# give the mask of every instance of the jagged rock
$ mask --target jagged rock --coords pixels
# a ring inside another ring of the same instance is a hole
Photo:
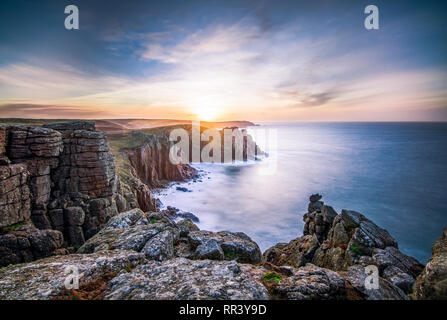
[[[308,235],[297,238],[288,243],[280,243],[266,250],[263,255],[265,261],[272,263],[279,266],[286,265],[296,267],[300,267],[311,261],[313,256],[315,252],[319,247],[319,243],[317,238],[315,234],[311,235]]]
[[[162,262],[152,261],[137,267],[130,273],[122,272],[109,282],[109,289],[104,299],[133,299],[137,300],[172,299],[210,299],[229,300],[242,299],[246,300],[259,299],[268,299],[268,293],[266,289],[252,274],[252,266],[239,264],[234,261],[190,260],[182,258],[176,258]]]
[[[150,224],[149,220],[146,214],[139,208],[134,209],[121,213],[113,217],[106,225],[103,230],[114,229],[121,229],[139,225],[146,225]]]
[[[0,300],[18,300],[29,299],[33,300],[40,299],[54,299],[63,294],[65,290],[64,283],[68,273],[64,272],[69,265],[78,268],[80,274],[84,274],[80,279],[80,284],[87,283],[103,276],[108,273],[117,274],[122,270],[128,270],[146,262],[144,255],[131,251],[104,251],[88,255],[79,255],[75,254],[60,256],[56,256],[29,263],[11,266],[0,269]]]
[[[190,219],[183,219],[176,223],[180,230],[180,236],[182,237],[186,237],[190,232],[194,231],[198,231],[200,230],[198,226],[193,223]]]
[[[320,201],[322,199],[322,195],[318,194],[312,194],[309,198],[310,203],[309,203],[308,207],[308,211],[309,213],[316,212],[321,212],[324,206],[324,202]]]
[[[309,197],[309,201],[312,203],[314,203],[322,199],[322,195],[318,194],[313,194]]]
[[[196,259],[200,259],[223,260],[224,258],[224,253],[221,247],[216,240],[217,239],[209,239],[202,244],[197,247],[194,253],[193,257]]]
[[[379,227],[374,223],[363,215],[357,212],[349,210],[342,210],[341,218],[344,222],[346,227],[351,230],[356,229],[352,237],[356,243],[365,247],[374,248],[380,248],[382,249],[389,246],[396,247],[397,249],[397,243],[395,240],[386,230]]]
[[[271,291],[274,296],[281,299],[294,300],[335,300],[346,299],[346,290],[344,281],[336,272],[315,266],[311,264],[306,264],[308,265],[295,270],[291,276],[282,278],[278,283]]]
[[[146,243],[141,251],[147,259],[152,260],[163,261],[174,257],[174,243],[178,240],[179,236],[179,230],[177,229],[167,228],[167,229],[157,234],[148,241]]]
[[[377,248],[373,250],[372,260],[372,264],[376,265],[379,269],[380,275],[400,288],[406,293],[411,293],[415,278],[419,275],[424,266],[415,259],[404,254],[394,247],[387,247],[384,249],[379,249]]]
[[[391,237],[387,231],[379,227],[360,213],[354,211],[342,210],[341,214],[334,218],[332,227],[328,233],[327,239],[316,251],[312,261],[316,265],[329,268],[333,270],[346,270],[347,267],[358,263],[361,256],[371,256],[375,248],[382,249],[389,247],[397,247],[397,242]]]
[[[163,214],[164,213],[173,219],[181,218],[186,219],[188,219],[196,223],[200,222],[199,221],[199,218],[192,213],[190,212],[185,212],[181,211],[175,207],[167,206],[166,210],[162,210]]]
[[[360,213],[353,211],[343,210],[339,216],[327,205],[323,205],[321,212],[315,211],[305,215],[305,236],[293,240],[289,243],[280,243],[264,252],[264,260],[278,266],[287,265],[299,267],[309,262],[317,266],[326,268],[336,271],[343,271],[353,275],[365,278],[364,267],[371,265],[377,266],[385,291],[377,293],[372,293],[356,290],[357,294],[364,298],[369,296],[373,299],[398,299],[410,292],[416,277],[422,269],[422,265],[415,259],[404,254],[397,249],[397,242],[391,237],[387,231],[379,227]],[[321,200],[321,195],[312,195],[311,199],[314,204]],[[354,289],[358,287],[359,283],[353,284]],[[328,232],[324,231],[329,227]]]
[[[321,195],[312,195],[311,199],[316,200],[309,203],[308,212],[303,217],[305,224],[303,234],[308,235],[316,234],[319,241],[321,242],[325,240],[327,236],[328,232],[332,225],[333,221],[337,214],[333,208],[324,204],[324,203],[320,201],[314,199],[321,199]]]
[[[432,248],[432,256],[423,270],[416,280],[414,287],[414,292],[412,296],[414,299],[421,300],[447,300],[447,227],[446,227],[439,238],[437,239]]]
[[[368,276],[365,271],[365,267],[359,265],[355,265],[349,267],[347,271],[339,272],[340,276],[346,281],[348,282],[351,287],[361,294],[361,298],[367,300],[409,300],[408,296],[398,287],[389,281],[380,277],[379,278],[379,289],[366,289],[365,282],[366,277]]]
[[[4,266],[17,263],[26,262],[56,254],[54,252],[62,246],[63,239],[62,235],[59,231],[51,230],[39,230],[30,224],[26,224],[6,233],[0,234],[0,266]]]
[[[201,230],[202,231],[191,231],[187,236],[189,242],[193,249],[195,249],[210,239],[215,239],[222,249],[225,255],[225,259],[235,259],[239,262],[244,263],[259,263],[262,259],[262,255],[257,244],[251,240],[252,239],[245,234],[240,232],[235,233],[227,231],[213,232]]]
[[[155,223],[155,224],[135,226],[130,228],[120,229],[110,229],[102,230],[94,236],[86,241],[86,242],[78,251],[78,253],[90,253],[102,250],[132,250],[140,252],[148,241],[157,234],[165,229],[167,225],[160,223]]]
[[[149,212],[148,215],[148,219],[151,223],[160,222],[165,223],[165,224],[174,228],[178,228],[178,227],[174,221],[167,215],[162,211],[160,212]]]

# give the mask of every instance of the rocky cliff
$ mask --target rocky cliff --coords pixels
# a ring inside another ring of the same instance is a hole
[[[176,126],[169,126],[143,131],[120,132],[111,135],[112,148],[119,162],[118,171],[125,195],[129,193],[136,197],[138,204],[131,207],[139,207],[144,211],[157,211],[157,203],[151,194],[151,189],[164,187],[169,183],[175,181],[184,181],[198,176],[197,170],[188,163],[192,161],[192,125],[178,125]],[[235,127],[230,128],[236,135],[240,135],[240,140],[232,136],[231,153],[231,160],[255,160],[257,156],[266,154],[256,144],[250,135],[246,135],[246,130]],[[170,160],[170,151],[174,142],[168,140],[172,129],[183,129],[188,133],[190,161],[174,165]],[[224,158],[225,147],[230,148],[223,143],[219,146],[223,162]],[[201,151],[208,145],[210,141],[201,141],[200,146]],[[221,141],[224,141],[224,132],[220,130]],[[200,127],[201,134],[209,128]],[[128,203],[133,202],[127,196]]]
[[[303,217],[305,224],[303,235],[287,243],[279,243],[262,253],[256,243],[244,233],[227,231],[213,232],[199,229],[191,220],[172,221],[169,210],[158,212],[149,188],[161,185],[162,180],[185,179],[196,174],[188,164],[172,165],[168,159],[168,146],[164,141],[144,136],[143,143],[120,152],[128,169],[129,178],[122,184],[116,173],[115,164],[104,133],[95,131],[93,122],[71,122],[40,127],[24,126],[0,126],[0,268],[0,295],[0,299],[287,299],[308,300],[333,299],[366,300],[446,299],[447,266],[446,255],[446,229],[433,247],[433,256],[425,268],[416,260],[399,251],[397,242],[390,234],[360,213],[346,209],[338,213],[317,194],[311,196],[308,211]],[[82,275],[79,289],[65,289],[66,266],[77,267]],[[371,265],[377,267],[379,288],[367,288],[366,283]]]
[[[132,168],[132,174],[140,179],[140,180],[151,188],[162,187],[166,185],[166,182],[175,181],[181,181],[195,177],[197,175],[197,171],[187,163],[181,164],[172,164],[169,157],[170,149],[170,145],[167,137],[164,136],[158,137],[150,135],[145,135],[144,141],[145,141],[143,145],[135,148],[123,149],[123,151],[127,156]],[[143,133],[134,132],[133,135],[138,134],[142,135]]]
[[[119,194],[119,182],[116,177],[113,157],[109,150],[105,134],[101,132],[95,132],[94,122],[70,122],[49,124],[42,127],[16,125],[0,127],[0,226],[1,230],[0,241],[0,266],[12,263],[23,262],[66,251],[60,247],[80,246],[89,238],[99,231],[108,220],[117,213],[116,198]]]
[[[287,243],[278,244],[268,250],[263,254],[266,261],[279,266],[303,267],[308,263],[335,271],[342,277],[350,291],[349,293],[363,299],[408,299],[407,295],[412,293],[415,280],[422,270],[423,266],[415,259],[400,252],[396,241],[390,234],[360,213],[349,210],[344,210],[339,214],[330,206],[324,204],[321,200],[321,195],[311,195],[308,211],[303,217],[305,222],[304,235]],[[379,273],[379,290],[369,290],[365,288],[364,281],[368,275],[365,268],[371,266],[376,266]]]
[[[429,264],[421,274],[422,266],[414,259],[400,252],[396,242],[386,230],[380,228],[360,213],[345,210],[338,214],[321,201],[321,197],[312,195],[309,211],[305,216],[306,234],[288,243],[280,243],[269,249],[262,255],[256,243],[243,233],[225,231],[215,232],[201,230],[187,218],[175,223],[163,212],[144,212],[138,209],[123,212],[111,218],[101,231],[87,241],[75,254],[51,257],[20,265],[13,265],[0,269],[0,299],[273,299],[318,300],[324,299],[373,300],[381,299],[408,300],[416,277],[420,274],[415,286],[415,297],[424,299],[432,296],[445,297],[440,289],[445,278],[439,270],[445,270],[445,262],[439,256],[444,256],[444,234],[435,245],[433,263],[436,267],[437,279],[432,278]],[[65,275],[64,271],[67,265],[77,267],[82,276],[79,289],[64,289]],[[377,289],[365,288],[365,282],[368,276],[365,266],[375,265],[379,271],[379,285]]]

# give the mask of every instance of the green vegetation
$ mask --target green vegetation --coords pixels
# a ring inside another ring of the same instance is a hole
[[[19,222],[21,223],[17,223],[13,225],[4,227],[1,229],[2,233],[10,232],[11,231],[16,230],[16,229],[25,225],[26,225],[26,222]]]
[[[282,280],[282,276],[279,274],[273,271],[272,271],[264,274],[261,278],[263,280],[270,283],[278,283]]]
[[[353,254],[357,257],[365,255],[367,255],[367,253],[360,247],[356,245],[351,245],[349,248],[350,251],[354,253]]]
[[[240,258],[240,254],[237,253],[228,249],[224,248],[223,249],[224,255],[225,257],[230,259],[231,260],[236,260]]]

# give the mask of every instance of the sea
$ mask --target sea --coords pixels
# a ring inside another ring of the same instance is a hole
[[[263,157],[259,160],[226,164],[209,163],[191,164],[201,172],[201,177],[194,182],[174,183],[158,195],[164,207],[171,206],[195,214],[201,221],[197,224],[201,229],[213,231],[227,230],[244,232],[257,242],[263,251],[279,242],[287,242],[302,235],[304,225],[303,216],[307,211],[309,196],[314,193],[322,193],[325,204],[330,205],[340,214],[342,208],[358,211],[386,230],[398,241],[400,250],[424,263],[430,258],[432,245],[447,225],[447,123],[265,123],[248,129],[260,147],[268,153],[268,157]],[[187,188],[187,192],[176,190],[179,186]]]

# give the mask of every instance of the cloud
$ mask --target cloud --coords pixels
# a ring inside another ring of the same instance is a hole
[[[99,112],[94,108],[88,109],[76,107],[69,106],[47,105],[28,104],[20,103],[16,103],[14,104],[6,104],[0,105],[0,112],[3,118],[10,117],[37,118],[57,118],[61,115],[68,118],[93,118],[102,117],[108,114],[103,112]]]
[[[165,29],[143,33],[117,32],[107,39],[109,47],[119,47],[121,42],[132,41],[138,42],[138,49],[134,52],[146,66],[145,76],[90,73],[65,64],[45,64],[37,60],[0,66],[0,99],[2,116],[18,114],[37,113],[51,116],[51,110],[57,115],[92,116],[193,117],[196,108],[213,108],[219,111],[220,119],[232,117],[257,120],[324,119],[350,117],[354,111],[375,112],[380,109],[381,114],[394,114],[418,108],[432,110],[446,105],[446,74],[444,70],[391,67],[381,62],[387,60],[387,52],[380,42],[375,48],[357,48],[347,44],[350,40],[347,35],[305,34],[297,23],[275,25],[261,10],[254,15],[248,15],[236,22],[212,24],[190,30],[169,24]]]

